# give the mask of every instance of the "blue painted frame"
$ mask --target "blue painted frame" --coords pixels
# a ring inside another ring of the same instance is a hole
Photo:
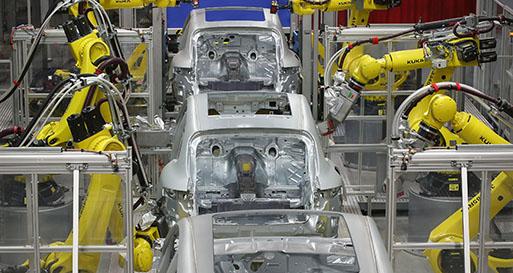
[[[272,0],[222,0],[224,1],[216,0],[200,0],[200,8],[214,7],[235,6],[255,7],[259,7],[270,8]],[[167,8],[167,24],[168,28],[182,28],[184,23],[193,7],[188,4],[183,4],[178,7],[172,8]],[[291,22],[289,10],[280,10],[278,13],[283,27],[290,27],[290,22]],[[279,5],[284,5],[288,3],[288,0],[279,0]],[[224,20],[220,16],[217,20]],[[258,20],[256,17],[253,19]]]

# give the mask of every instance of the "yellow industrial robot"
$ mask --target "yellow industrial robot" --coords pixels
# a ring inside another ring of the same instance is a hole
[[[446,20],[436,23],[428,23],[428,26],[445,26],[454,25],[454,34],[459,37],[446,40],[437,40],[425,43],[422,48],[392,52],[379,59],[366,55],[348,59],[346,63],[343,56],[341,68],[346,72],[346,81],[342,84],[347,105],[351,105],[359,95],[360,91],[378,78],[382,70],[397,72],[431,67],[432,71],[424,84],[432,86],[433,91],[417,101],[406,113],[409,126],[415,135],[430,145],[439,146],[446,146],[463,143],[478,144],[505,144],[509,143],[484,124],[477,118],[466,112],[458,112],[455,101],[445,94],[445,90],[440,90],[435,83],[450,80],[455,68],[462,66],[474,66],[484,62],[496,61],[496,52],[483,50],[495,48],[496,44],[495,40],[490,38],[479,39],[476,34],[480,31],[474,28],[471,35],[462,35],[458,32],[459,24],[472,19],[466,19],[457,21]],[[493,217],[513,199],[513,172],[501,172],[492,182],[490,217]],[[432,231],[429,238],[433,242],[462,242],[462,212],[458,210]],[[451,257],[455,259],[461,258],[461,252],[452,250],[428,249],[425,253],[434,271],[438,273],[451,272]],[[480,194],[469,200],[470,236],[475,237],[478,231],[479,219]],[[488,266],[497,273],[499,268],[513,268],[513,259],[508,259],[490,256]],[[490,98],[498,109],[507,113],[513,115],[512,105],[502,100]],[[335,118],[334,124],[344,119],[350,108],[338,106],[337,111],[330,114]],[[509,19],[502,17],[494,18],[481,18],[481,20],[490,22],[496,20],[502,23],[511,24]],[[453,125],[451,131],[443,125],[449,122]],[[368,43],[377,43],[379,38],[371,38]],[[475,266],[477,260],[476,255],[472,255],[472,260]],[[460,85],[455,85],[453,89],[458,90]],[[493,26],[486,30],[492,30]],[[419,28],[424,29],[425,25]]]
[[[391,52],[378,59],[366,54],[346,59],[341,66],[346,75],[346,80],[340,87],[344,89],[344,97],[350,102],[332,105],[329,110],[328,122],[322,133],[327,134],[333,132],[336,127],[348,114],[352,105],[359,96],[359,92],[368,85],[372,84],[382,76],[383,71],[404,72],[424,68],[432,69],[426,81],[425,86],[435,82],[451,80],[455,68],[467,66],[474,66],[484,62],[490,62],[496,60],[495,52],[484,52],[480,50],[495,48],[495,39],[480,39],[473,37],[465,37],[463,38],[452,38],[442,41],[425,42],[421,48]],[[417,129],[420,125],[421,118],[427,107],[428,97],[419,103],[415,110],[411,112],[408,120],[412,129]],[[447,142],[460,139],[448,130],[442,128],[441,130]]]
[[[480,120],[470,113],[457,111],[457,104],[452,98],[440,92],[438,84],[434,83],[430,86],[430,91],[422,99],[428,98],[426,110],[421,117],[422,128],[417,132],[425,136],[420,139],[433,143],[443,143],[444,136],[438,132],[450,122],[453,133],[466,143],[471,144],[511,144],[500,136]],[[494,218],[513,198],[513,172],[502,172],[491,181],[490,218]],[[434,272],[438,273],[449,272],[463,272],[463,254],[462,250],[446,249],[428,249],[424,251]],[[463,221],[462,211],[458,210],[451,215],[434,229],[430,232],[429,242],[450,242],[463,243]],[[481,202],[479,193],[468,202],[470,238],[474,238],[478,233],[480,220],[479,216]],[[491,254],[488,258],[488,267],[494,272],[498,273],[500,269],[508,269],[513,268],[513,258],[496,257]],[[513,107],[509,102],[482,94],[486,99],[494,104],[497,109],[511,116],[513,115]],[[446,89],[457,91],[465,91],[460,84],[454,83]],[[477,268],[477,256],[471,252],[472,272]]]
[[[402,0],[290,0],[290,6],[293,13],[300,15],[311,15],[317,10],[324,12],[333,12],[337,11],[350,10],[350,19],[348,23],[349,26],[367,26],[370,12],[376,10],[385,10],[394,7],[399,6]]]
[[[72,19],[65,23],[63,27],[73,56],[80,71],[78,77],[71,77],[62,83],[50,94],[39,113],[30,123],[18,141],[12,146],[26,146],[30,145],[47,146],[58,146],[67,148],[98,152],[107,151],[120,151],[126,149],[126,143],[136,146],[130,127],[126,107],[115,103],[106,94],[103,86],[90,84],[74,93],[70,102],[60,120],[46,124],[41,130],[36,130],[42,112],[59,90],[74,80],[86,82],[94,78],[112,83],[112,86],[124,84],[130,77],[128,66],[122,58],[121,49],[117,47],[115,32],[111,26],[105,25],[106,14],[104,9],[138,8],[150,5],[161,7],[174,7],[180,2],[176,0],[80,0],[74,1],[64,0],[55,5],[55,10],[65,6],[69,9]],[[87,190],[87,197],[82,207],[80,216],[79,245],[104,245],[108,239],[121,244],[123,238],[123,226],[121,198],[121,181],[119,176],[112,174],[93,174]],[[150,271],[153,259],[152,245],[154,240],[160,236],[158,227],[154,225],[146,229],[137,229],[134,241],[134,267],[136,271]],[[58,273],[72,272],[72,254],[56,252],[45,256],[40,263],[45,272]],[[97,272],[100,258],[100,253],[79,253],[79,268],[81,272]],[[29,270],[29,261],[22,265],[1,272],[21,272]],[[139,160],[139,172],[144,174],[138,177],[142,188],[149,186]],[[71,233],[65,242],[54,243],[53,245],[71,245],[72,239]],[[124,128],[117,126],[115,120],[121,120],[119,124],[125,124]],[[98,28],[110,33],[101,33]],[[117,113],[118,108],[125,109]]]
[[[371,12],[377,10],[386,10],[400,5],[402,0],[291,0],[289,5],[293,13],[299,15],[311,15],[317,10],[324,12],[334,12],[348,10],[350,11],[350,17],[347,25],[351,27],[364,26],[368,26],[369,17]],[[324,57],[324,45],[319,41],[319,58],[317,62],[319,76],[322,78],[324,74],[324,65],[321,63]],[[380,89],[387,81],[381,81],[367,87],[370,90]],[[409,74],[406,73],[402,73],[395,83],[397,85],[403,84]],[[353,50],[350,57],[363,54],[363,47],[360,47]],[[314,42],[312,35],[312,43]],[[327,63],[325,59],[323,63]]]
[[[445,124],[452,123],[452,132],[466,143],[471,144],[511,144],[500,136],[472,114],[464,112],[458,112],[456,102],[449,96],[435,92],[428,96],[427,109],[421,116],[421,121],[427,134],[432,136],[429,138],[439,143],[436,139],[442,137],[435,132],[441,131]],[[491,181],[490,218],[494,218],[513,198],[513,172],[502,172]],[[431,232],[429,238],[430,242],[463,242],[463,227],[462,211],[458,209]],[[427,249],[424,253],[428,259],[435,273],[452,272],[463,265],[462,250]],[[470,236],[472,240],[479,232],[480,193],[468,201]],[[489,255],[488,260],[488,265],[490,269],[497,273],[499,269],[513,268],[513,258],[502,258]],[[477,268],[477,256],[472,252],[471,257],[473,268]],[[495,104],[501,105],[505,102],[498,100]],[[506,104],[507,108],[511,112],[511,105]]]
[[[362,55],[345,62],[343,69],[349,71],[350,76],[349,83],[354,86],[361,89],[366,85],[379,77],[383,70],[396,72],[409,71],[424,68],[432,68],[429,75],[424,84],[428,85],[432,83],[450,80],[456,68],[467,66],[476,66],[480,63],[495,61],[497,56],[480,50],[489,49],[495,47],[495,39],[489,39],[480,40],[474,37],[466,37],[464,38],[455,38],[444,41],[426,42],[422,48],[392,52],[385,55],[381,59],[376,59],[368,55]],[[410,112],[408,120],[411,128],[416,129],[420,126],[421,118],[426,110],[430,99],[429,96],[420,102],[414,110]],[[441,129],[441,133],[444,135],[446,143],[459,138],[446,129]]]

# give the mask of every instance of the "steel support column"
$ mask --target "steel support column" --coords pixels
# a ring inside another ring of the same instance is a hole
[[[485,246],[486,242],[488,241],[490,216],[489,217],[490,205],[491,185],[488,178],[488,172],[483,170],[481,180],[480,207],[480,214],[479,219],[480,223],[479,228],[479,248],[478,252],[479,256],[479,263],[478,272],[487,272],[488,266],[488,251]]]
[[[320,13],[317,9],[313,15],[313,24],[312,28],[313,34],[313,41],[312,46],[313,50],[312,57],[312,88],[312,111],[314,119],[318,121],[319,115],[319,87],[318,83],[319,78],[318,73],[318,67],[317,65],[319,57],[319,21]]]
[[[49,7],[49,1],[47,0],[40,0],[40,14],[41,22],[44,19],[48,11]]]
[[[300,24],[300,32],[299,36],[301,45],[300,51],[302,64],[302,78],[303,76],[302,85],[302,93],[307,99],[310,104],[312,103],[312,96],[313,66],[313,59],[311,38],[312,32],[312,16],[299,16]]]
[[[135,19],[136,14],[135,9],[120,9],[119,12],[119,23],[121,28],[131,29],[136,27],[136,17]]]
[[[463,163],[460,169],[461,171],[461,177],[462,209],[463,233],[464,267],[466,273],[470,273],[471,271],[470,244],[469,209],[467,204],[469,199],[468,198],[468,165]]]
[[[26,0],[27,8],[27,24],[30,25],[32,24],[32,7],[31,2],[33,1],[29,0]]]
[[[80,186],[80,171],[77,166],[73,171],[73,190],[72,188],[73,196],[73,216],[72,243],[72,273],[79,273],[79,249],[78,251],[79,243],[79,232],[80,198],[79,194]]]
[[[164,90],[165,86],[165,80],[163,76],[165,62],[167,51],[164,47],[165,41],[165,34],[167,30],[165,26],[166,22],[166,9],[154,8],[152,18],[153,25],[152,30],[152,39],[149,54],[149,58],[153,62],[148,72],[150,84],[148,107],[148,113],[149,117],[153,117],[155,115],[163,116],[163,107],[165,92]]]
[[[323,14],[322,12],[323,20],[323,24],[327,26],[336,27],[338,26],[338,12],[324,12]]]
[[[33,230],[32,234],[39,234],[39,218],[38,189],[38,174],[32,174],[30,179],[31,191],[32,215],[32,224]],[[36,272],[40,272],[40,263],[36,261],[40,261],[40,243],[39,236],[33,236],[34,256],[34,262],[32,266]]]
[[[387,234],[386,243],[389,258],[393,263],[393,257],[394,235],[395,231],[394,229],[395,225],[396,213],[396,199],[395,176],[395,169],[392,165],[392,148],[389,148],[389,155],[387,158],[388,166],[391,166],[388,170],[387,177],[387,207],[386,211],[387,227]]]

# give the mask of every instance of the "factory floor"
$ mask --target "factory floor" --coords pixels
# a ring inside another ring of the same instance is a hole
[[[426,258],[420,253],[413,253],[405,251],[397,251],[394,255],[394,273],[409,273],[413,272],[418,273],[429,273],[433,272]],[[396,224],[396,233],[400,235],[407,235],[408,217],[406,216],[398,216]],[[387,225],[385,216],[372,216],[375,221],[381,234],[382,238],[386,238],[386,227]],[[399,240],[401,239],[399,236]]]

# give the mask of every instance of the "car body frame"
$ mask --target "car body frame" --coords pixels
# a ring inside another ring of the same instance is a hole
[[[172,146],[171,161],[164,168],[161,174],[160,183],[167,198],[168,210],[171,220],[176,220],[187,216],[224,211],[254,209],[285,209],[340,210],[342,205],[343,180],[334,164],[324,156],[323,144],[305,96],[296,94],[268,92],[252,92],[243,91],[225,93],[219,92],[198,94],[189,97],[178,119]]]
[[[172,93],[178,98],[185,98],[191,95],[204,92],[245,90],[250,91],[268,91],[296,93],[300,87],[300,61],[294,52],[288,48],[287,38],[284,33],[278,15],[271,13],[269,9],[250,7],[225,7],[221,8],[209,8],[192,10],[188,18],[179,39],[179,52],[172,58],[171,67],[173,75]]]
[[[343,213],[295,210],[269,210],[267,211],[243,211],[216,213],[187,218],[179,222],[180,239],[177,247],[171,243],[164,246],[159,272],[166,273],[245,273],[249,272],[260,273],[305,273],[309,272],[330,273],[362,272],[369,273],[392,273],[392,268],[375,222],[370,217]]]

